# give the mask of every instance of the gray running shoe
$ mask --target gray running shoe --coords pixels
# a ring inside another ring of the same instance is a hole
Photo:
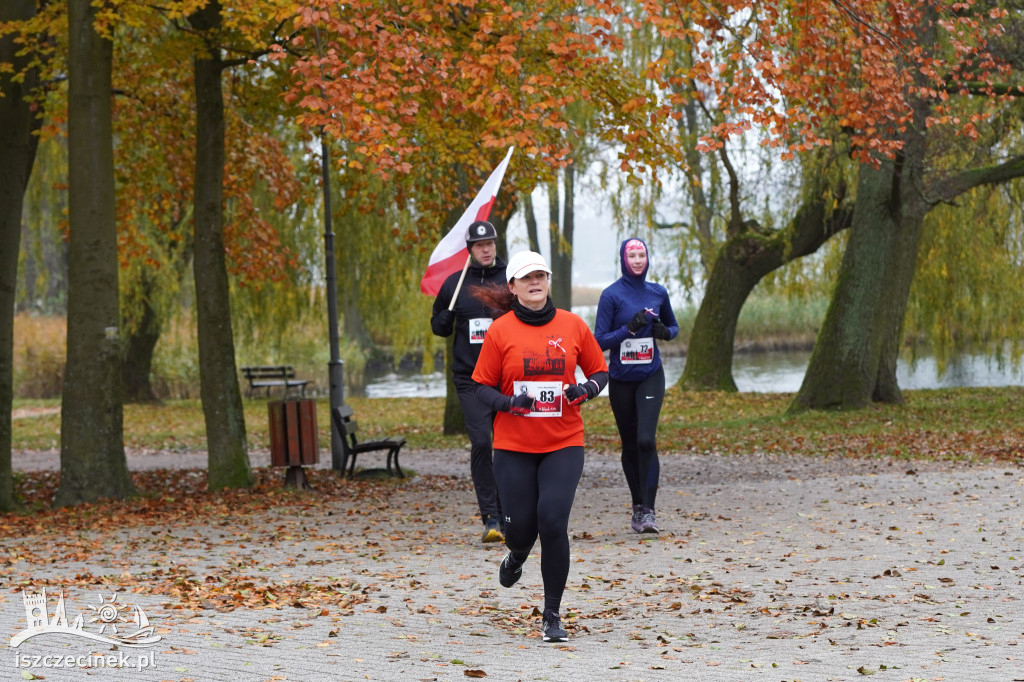
[[[639,533],[643,532],[642,518],[643,514],[643,507],[640,505],[633,505],[632,510],[631,527],[633,531]]]
[[[640,523],[641,529],[637,532],[646,533],[660,533],[653,508],[644,507],[641,514]]]

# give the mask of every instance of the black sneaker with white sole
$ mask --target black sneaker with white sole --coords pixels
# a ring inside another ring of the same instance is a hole
[[[550,610],[545,610],[542,623],[543,637],[543,642],[565,642],[568,638],[567,632],[562,628],[559,615],[555,612]]]
[[[518,582],[522,574],[522,562],[517,562],[514,558],[511,551],[506,553],[499,567],[499,581],[502,586],[507,588],[512,586]]]

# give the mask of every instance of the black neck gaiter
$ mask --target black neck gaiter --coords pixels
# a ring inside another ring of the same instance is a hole
[[[521,304],[518,299],[514,299],[512,305],[512,310],[517,318],[526,324],[533,326],[541,326],[550,322],[555,316],[556,309],[551,301],[549,296],[542,310],[535,311]]]

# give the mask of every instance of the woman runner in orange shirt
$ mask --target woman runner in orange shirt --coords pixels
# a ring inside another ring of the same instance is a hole
[[[521,578],[522,568],[539,536],[542,549],[541,570],[544,586],[542,633],[544,642],[564,642],[568,637],[560,622],[560,608],[570,564],[568,522],[584,461],[584,427],[579,405],[597,395],[608,382],[608,370],[602,350],[585,322],[574,313],[554,308],[549,297],[551,271],[541,254],[524,250],[511,257],[506,270],[510,296],[487,289],[477,293],[494,308],[512,310],[491,323],[473,374],[478,398],[497,412],[494,424],[494,472],[505,518],[505,540],[508,551],[499,568],[499,582],[509,588]],[[574,375],[578,365],[588,380],[578,384]]]

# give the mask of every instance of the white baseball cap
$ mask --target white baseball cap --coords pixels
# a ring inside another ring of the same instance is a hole
[[[531,251],[520,251],[513,255],[510,259],[507,265],[506,270],[507,281],[510,282],[515,278],[522,277],[536,271],[543,271],[549,274],[552,272],[541,254]]]

